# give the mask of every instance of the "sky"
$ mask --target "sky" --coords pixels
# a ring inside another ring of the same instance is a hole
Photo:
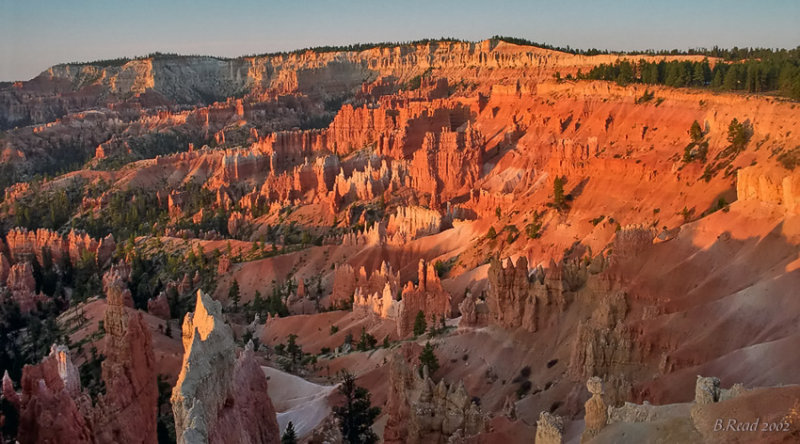
[[[800,45],[800,0],[660,0],[617,1],[601,0],[538,1],[466,0],[389,1],[375,0],[269,0],[265,1],[185,0],[178,1],[64,0],[0,0],[0,81],[28,80],[53,64],[144,55],[155,51],[223,56],[234,56],[296,49],[312,46],[449,37],[478,41],[497,35],[513,36],[558,46],[626,50],[748,46],[793,48]]]

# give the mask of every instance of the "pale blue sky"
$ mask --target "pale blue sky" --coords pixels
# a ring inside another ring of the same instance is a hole
[[[249,1],[199,0],[168,1],[74,0],[0,0],[0,80],[29,79],[55,63],[141,55],[156,51],[227,56],[295,49],[310,46],[386,41],[401,41],[446,36],[478,41],[496,34],[514,36],[559,46],[626,50],[740,46],[795,47],[800,45],[800,0],[699,1],[695,0],[630,1],[576,0],[567,1],[435,0],[421,1],[339,0]]]

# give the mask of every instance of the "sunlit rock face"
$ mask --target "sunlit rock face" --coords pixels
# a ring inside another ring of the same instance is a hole
[[[183,324],[184,361],[183,366],[171,398],[176,427],[176,435],[179,443],[215,443],[230,442],[253,443],[276,443],[280,441],[280,437],[275,410],[268,395],[266,379],[249,346],[236,357],[232,331],[223,321],[221,304],[202,292],[198,290],[195,311],[187,314]]]

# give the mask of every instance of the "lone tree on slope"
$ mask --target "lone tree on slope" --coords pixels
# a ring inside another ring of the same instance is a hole
[[[346,371],[343,375],[343,380],[338,390],[345,398],[344,404],[333,409],[335,415],[339,421],[340,429],[345,442],[353,444],[359,443],[370,444],[378,442],[378,437],[371,428],[374,421],[381,412],[380,408],[371,406],[370,394],[368,390],[355,384],[355,377]]]

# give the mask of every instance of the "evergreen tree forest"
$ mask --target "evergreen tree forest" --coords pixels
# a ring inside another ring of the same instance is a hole
[[[579,74],[578,79],[601,80],[613,81],[621,85],[636,83],[677,87],[689,87],[706,88],[717,91],[734,91],[752,93],[767,93],[780,95],[800,101],[800,48],[791,50],[763,50],[746,54],[757,57],[742,60],[736,59],[727,52],[720,55],[727,55],[730,60],[711,63],[707,58],[700,61],[658,61],[651,62],[641,59],[637,62],[626,60],[620,60],[612,64],[602,64],[595,67],[587,74]]]

